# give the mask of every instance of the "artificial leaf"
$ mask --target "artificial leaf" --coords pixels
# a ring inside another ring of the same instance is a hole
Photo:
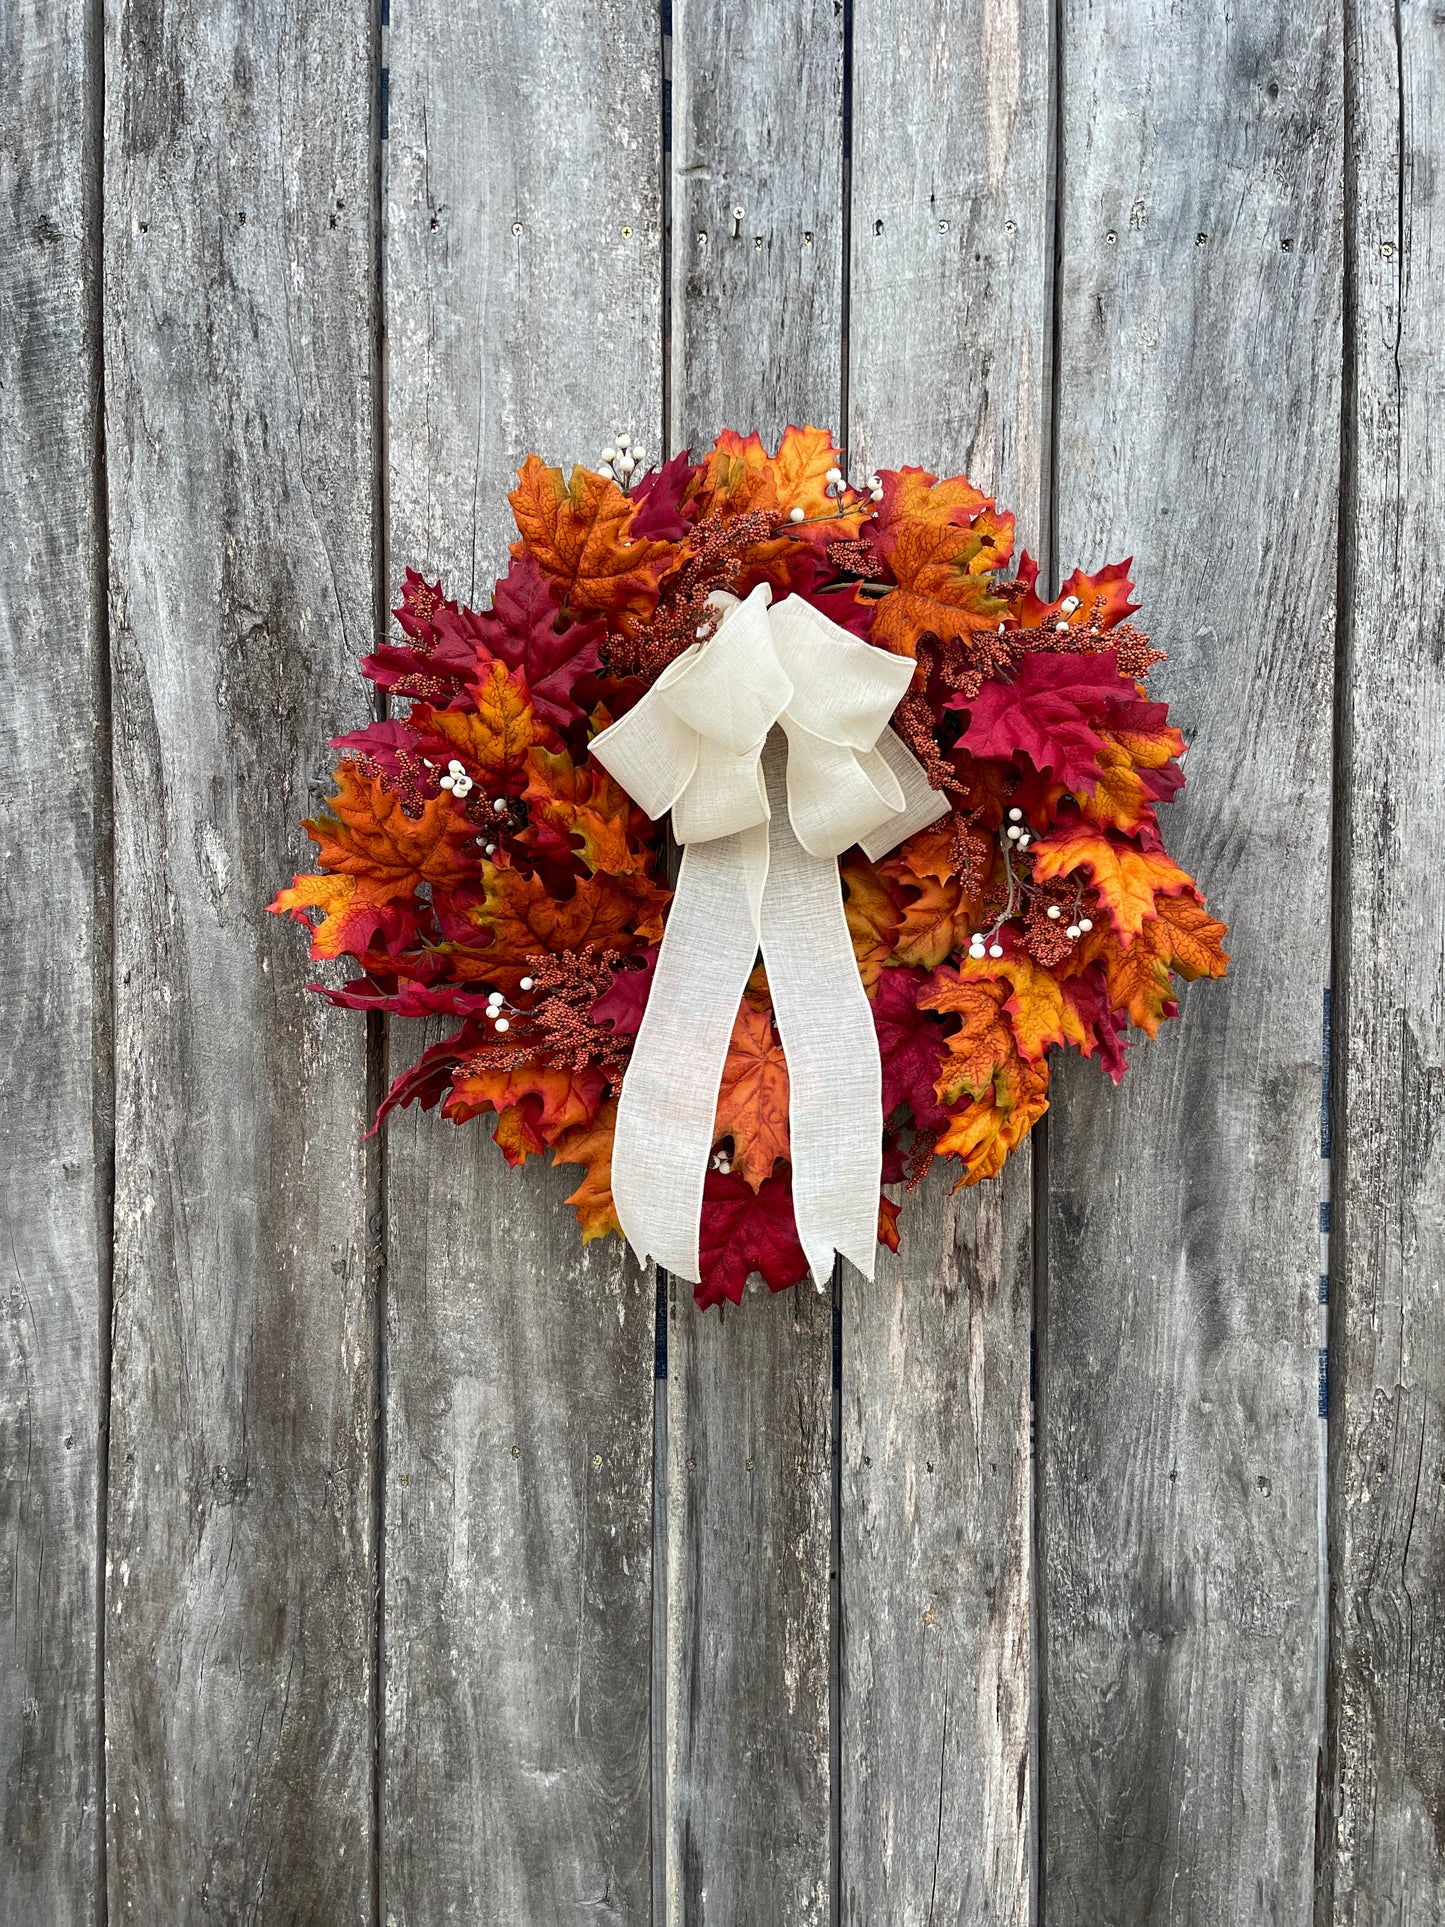
[[[581,1226],[583,1244],[612,1232],[621,1235],[610,1187],[611,1166],[614,1141],[617,1101],[610,1097],[601,1104],[592,1123],[576,1125],[559,1133],[552,1143],[554,1165],[566,1163],[584,1165],[587,1173],[581,1185],[564,1201],[573,1208]]]
[[[901,1241],[898,1223],[900,1205],[881,1194],[879,1206],[878,1242],[894,1253],[899,1250]]]
[[[656,606],[658,582],[674,558],[672,544],[631,536],[635,506],[614,481],[578,465],[567,484],[560,469],[552,469],[530,454],[520,473],[517,487],[509,496],[521,538],[512,553],[529,552],[542,570],[556,581],[561,607],[573,615],[602,612],[620,622],[627,618],[646,620]]]
[[[509,1163],[516,1165],[552,1144],[563,1130],[593,1122],[606,1087],[602,1073],[590,1065],[580,1072],[536,1062],[509,1068],[488,1068],[483,1064],[457,1071],[443,1107],[444,1115],[459,1123],[487,1109],[498,1113],[494,1135]]]
[[[606,633],[605,623],[597,618],[584,621],[569,620],[561,614],[553,578],[544,574],[530,552],[514,557],[506,575],[496,583],[492,609],[475,617],[478,638],[493,658],[523,672],[538,719],[562,731],[581,720],[585,712],[574,693],[598,669],[600,645]]]
[[[956,878],[915,877],[900,859],[889,858],[884,871],[898,883],[903,912],[894,945],[893,960],[904,965],[930,967],[939,964],[967,938],[969,919],[969,905]]]
[[[352,875],[295,875],[292,886],[280,890],[269,908],[273,913],[289,913],[312,931],[311,952],[313,959],[330,959],[346,953],[356,954],[364,950],[391,913],[388,905],[357,896],[357,878]],[[323,912],[322,922],[313,926],[304,911],[317,908]]]
[[[536,826],[545,825],[556,831],[562,846],[570,855],[573,845],[591,872],[622,876],[648,876],[655,856],[645,839],[654,831],[648,819],[634,806],[624,790],[601,764],[590,760],[578,765],[566,751],[554,754],[537,747],[529,755],[525,797],[532,822],[526,836],[535,841]]]
[[[792,1205],[790,1175],[786,1170],[766,1179],[756,1190],[740,1175],[709,1170],[704,1186],[699,1245],[701,1278],[694,1295],[702,1309],[726,1299],[739,1304],[749,1276],[756,1270],[774,1292],[789,1288],[807,1275],[808,1265],[797,1234]]]
[[[509,778],[521,769],[536,738],[533,707],[524,675],[500,661],[486,662],[471,689],[472,707],[440,710],[419,702],[413,710],[409,726],[430,745],[440,745],[440,752],[461,761],[469,775],[490,789],[504,786]]]
[[[1189,981],[1205,976],[1222,977],[1229,959],[1220,945],[1228,927],[1210,917],[1192,885],[1180,895],[1157,898],[1155,915],[1143,923],[1131,947],[1105,957],[1109,995],[1114,1003],[1127,1011],[1131,1021],[1153,1038],[1173,1002],[1171,972]]]
[[[937,1154],[961,1159],[967,1168],[955,1189],[998,1175],[1011,1151],[1015,1150],[1047,1108],[1048,1070],[1044,1064],[1030,1065],[1016,1058],[1011,1069],[997,1073],[993,1085],[954,1117],[936,1143]]]
[[[634,1036],[639,1029],[649,996],[659,948],[654,944],[619,961],[610,985],[590,1006],[589,1015],[593,1024],[610,1029],[619,1035]]]
[[[1102,907],[1107,909],[1123,946],[1127,947],[1148,920],[1157,914],[1157,902],[1191,887],[1189,876],[1161,852],[1139,849],[1110,833],[1078,819],[1069,819],[1032,844],[1035,877],[1045,882],[1084,867],[1089,870]]]
[[[475,832],[449,793],[430,798],[416,817],[407,816],[401,800],[355,762],[343,761],[335,771],[337,794],[330,800],[329,813],[304,825],[319,847],[320,861],[327,870],[357,877],[368,900],[379,902],[409,896],[421,880],[443,889],[454,887],[476,874]]]
[[[909,521],[901,526],[889,561],[898,586],[884,598],[870,632],[870,641],[898,655],[913,656],[920,636],[931,634],[946,642],[995,628],[1008,612],[1006,603],[992,591],[987,577],[972,567],[984,550],[983,538],[974,529]]]
[[[935,1081],[936,1096],[946,1105],[956,1104],[963,1095],[978,1098],[990,1089],[997,1072],[1017,1055],[1013,1032],[1003,1009],[1012,988],[1000,979],[982,977],[961,981],[955,976],[931,985],[920,995],[920,1007],[948,1012],[959,1019],[958,1028],[945,1037],[947,1056],[942,1060]]]
[[[862,981],[870,989],[891,956],[902,919],[901,910],[888,885],[870,861],[859,851],[855,851],[842,864],[841,873],[846,892],[845,913]]]
[[[958,742],[976,757],[1010,760],[1024,754],[1036,770],[1076,790],[1092,789],[1098,779],[1098,760],[1104,745],[1096,725],[1120,694],[1133,695],[1132,686],[1119,673],[1113,652],[1093,655],[1031,653],[1024,656],[1011,679],[992,678],[984,682],[975,697],[951,699],[949,707],[967,708],[968,720]]]
[[[940,1020],[919,1005],[919,994],[928,981],[923,972],[897,968],[884,971],[878,980],[872,1006],[882,1071],[882,1111],[887,1119],[902,1105],[908,1105],[916,1128],[931,1131],[943,1123],[945,1114],[935,1089],[948,1048]]]
[[[1025,551],[1020,560],[1016,580],[1022,591],[1017,595],[1016,614],[1023,628],[1052,628],[1060,621],[1067,621],[1072,628],[1094,623],[1105,630],[1134,612],[1129,575],[1132,558],[1106,566],[1093,575],[1075,568],[1054,601],[1046,602],[1037,595],[1038,564]],[[1065,611],[1063,603],[1071,599],[1075,606]]]
[[[735,1020],[720,1084],[714,1136],[731,1138],[733,1144],[732,1167],[756,1190],[771,1175],[777,1160],[789,1158],[789,1084],[786,1060],[768,1011],[756,1011],[744,1000]]]
[[[636,941],[649,942],[661,938],[663,909],[670,893],[642,879],[631,879],[627,888],[608,876],[580,877],[571,898],[557,899],[538,875],[525,875],[510,867],[488,865],[483,870],[484,900],[468,912],[466,921],[491,939],[483,957],[519,967],[537,953],[567,950],[629,949]]]

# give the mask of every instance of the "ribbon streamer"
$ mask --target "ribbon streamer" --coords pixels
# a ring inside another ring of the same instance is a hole
[[[683,651],[632,710],[592,740],[591,751],[654,821],[669,813],[684,855],[648,1002],[619,1097],[611,1186],[619,1222],[637,1253],[696,1283],[702,1203],[725,1057],[743,991],[761,947],[789,1077],[793,1205],[799,1238],[820,1288],[830,1276],[835,1249],[871,1278],[876,1250],[882,1138],[881,1071],[876,1034],[847,929],[837,857],[856,842],[875,860],[949,807],[887,720],[912,679],[913,662],[867,645],[797,596],[770,607],[771,589],[760,584],[744,602],[718,595],[722,619],[712,638]]]

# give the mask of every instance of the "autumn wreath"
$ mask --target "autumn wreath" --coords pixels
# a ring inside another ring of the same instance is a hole
[[[409,710],[337,739],[336,796],[309,829],[321,867],[280,892],[272,907],[309,923],[313,958],[354,957],[361,973],[343,987],[314,986],[337,1005],[456,1023],[393,1083],[380,1112],[417,1101],[460,1123],[484,1111],[510,1164],[545,1151],[586,1171],[571,1200],[586,1240],[619,1229],[609,1186],[618,1096],[648,1000],[670,902],[665,837],[589,750],[717,620],[719,593],[801,598],[853,638],[917,664],[891,724],[946,801],[946,813],[874,863],[855,846],[840,861],[847,922],[882,1058],[883,1183],[915,1185],[936,1157],[955,1160],[962,1185],[995,1175],[1047,1106],[1050,1049],[1072,1044],[1119,1080],[1129,1022],[1151,1035],[1177,1010],[1171,979],[1224,973],[1223,928],[1164,848],[1154,808],[1181,788],[1183,739],[1143,684],[1161,654],[1133,624],[1127,563],[1073,576],[1047,601],[1026,552],[1010,576],[1014,520],[965,478],[886,469],[851,487],[827,432],[789,427],[775,456],[753,435],[724,432],[699,464],[683,453],[649,472],[621,436],[597,469],[556,470],[529,456],[510,499],[520,536],[488,610],[474,612],[409,570],[396,618],[403,633],[361,664],[366,676]],[[788,1071],[761,962],[748,980],[727,1045],[701,1207],[698,1303],[738,1300],[753,1271],[778,1291],[806,1274],[791,1198]],[[896,1249],[899,1203],[882,1196],[877,1238]]]

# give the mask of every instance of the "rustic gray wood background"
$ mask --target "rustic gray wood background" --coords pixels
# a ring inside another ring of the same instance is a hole
[[[0,130],[1,1165],[7,1246],[0,1317],[0,1905],[3,1922],[915,1923],[1428,1923],[1445,1917],[1445,893],[1436,844],[1445,765],[1445,12],[1424,0],[1199,0],[672,0],[399,0],[391,16],[341,0],[7,0],[0,26],[9,107]],[[1233,927],[1231,978],[1199,987],[1116,1093],[1087,1065],[1062,1066],[1048,1120],[998,1183],[956,1198],[930,1184],[871,1290],[857,1277],[704,1318],[619,1252],[578,1246],[559,1171],[510,1176],[482,1133],[409,1116],[362,1140],[381,1083],[423,1040],[308,999],[302,941],[263,907],[307,852],[296,822],[326,791],[326,740],[364,713],[357,669],[408,561],[481,598],[505,557],[509,475],[525,450],[586,461],[624,427],[654,453],[805,419],[839,426],[853,472],[911,459],[997,487],[1048,570],[1133,554],[1167,694],[1194,747],[1170,839]]]

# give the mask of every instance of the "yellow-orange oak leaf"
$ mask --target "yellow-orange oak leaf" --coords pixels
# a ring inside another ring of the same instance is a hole
[[[520,536],[512,553],[529,552],[541,569],[556,581],[562,606],[575,614],[594,612],[645,621],[656,607],[658,581],[674,558],[672,543],[630,537],[636,506],[613,480],[578,465],[567,483],[560,469],[550,468],[534,455],[528,455],[510,499]]]
[[[732,1168],[745,1178],[755,1192],[772,1173],[776,1160],[789,1158],[789,1088],[787,1064],[768,1012],[755,1010],[744,1000],[735,1021],[722,1074],[714,1136],[731,1138],[733,1145]]]
[[[491,960],[515,965],[542,951],[628,949],[634,939],[647,942],[661,938],[663,909],[670,893],[642,878],[629,879],[626,887],[606,875],[579,878],[572,898],[557,900],[539,876],[525,876],[514,868],[487,865],[483,870],[484,900],[468,912],[469,920],[492,939],[485,954]]]
[[[1095,782],[1092,791],[1081,788],[1077,793],[1081,811],[1094,822],[1113,826],[1132,836],[1150,813],[1150,799],[1129,752],[1105,731],[1099,730],[1101,746],[1095,757]]]
[[[556,754],[535,747],[529,755],[527,784],[524,794],[533,824],[546,823],[565,839],[576,839],[577,850],[590,870],[617,876],[645,875],[651,867],[652,853],[645,841],[653,826],[601,764],[590,760],[579,767],[565,750]]]
[[[1010,1153],[1017,1148],[1046,1109],[1049,1074],[1046,1064],[1030,1065],[1017,1060],[1013,1072],[1006,1076],[1001,1072],[989,1090],[952,1118],[935,1146],[938,1154],[960,1158],[967,1167],[955,1190],[998,1175]]]
[[[950,1055],[941,1064],[935,1087],[937,1097],[946,1104],[956,1104],[965,1096],[978,1098],[991,1088],[996,1072],[1016,1054],[1015,1038],[1002,1008],[1010,993],[1010,986],[1001,980],[956,981],[926,988],[919,998],[919,1007],[946,1010],[960,1017],[960,1027],[946,1038]]]
[[[958,947],[967,933],[969,910],[956,877],[943,881],[931,878],[916,878],[902,887],[903,917],[894,944],[893,961],[910,966],[936,967]]]
[[[1008,991],[1003,1005],[1021,1056],[1036,1062],[1050,1046],[1066,1042],[1063,995],[1055,978],[1023,952],[997,959],[963,958],[956,969],[942,968],[919,999],[921,1006],[946,1011],[958,1006],[949,999],[965,998],[973,985],[1000,977]]]
[[[594,1121],[562,1132],[552,1144],[554,1165],[567,1163],[584,1165],[587,1171],[581,1185],[564,1201],[573,1207],[581,1228],[583,1244],[612,1232],[622,1236],[610,1188],[610,1178],[617,1105],[616,1098],[607,1098],[599,1108]]]
[[[934,823],[908,837],[887,859],[892,867],[892,874],[899,875],[905,870],[915,878],[946,882],[956,875],[952,851],[952,829],[950,820],[946,818],[940,823]]]
[[[351,875],[295,875],[292,885],[279,891],[269,908],[275,913],[289,912],[312,929],[310,956],[314,959],[333,958],[363,949],[374,926],[377,905],[374,900],[357,897],[358,878]],[[309,908],[323,911],[322,921],[314,926],[301,913]]]
[[[479,776],[488,787],[520,769],[537,737],[533,708],[523,672],[509,669],[503,661],[492,662],[472,688],[474,710],[437,709],[421,704],[416,705],[409,720],[413,728],[443,738],[475,781]]]
[[[442,1104],[443,1114],[459,1124],[486,1110],[498,1113],[493,1135],[511,1164],[516,1165],[555,1142],[561,1132],[593,1121],[606,1086],[600,1072],[591,1066],[579,1073],[535,1062],[507,1069],[485,1068],[458,1071]]]
[[[870,861],[860,852],[855,852],[842,865],[841,874],[846,890],[845,913],[861,978],[866,988],[871,989],[892,954],[902,920],[901,910],[887,883]]]
[[[826,492],[828,471],[843,468],[843,459],[829,431],[809,425],[787,426],[771,465],[779,505],[785,512],[801,506],[808,517],[833,515],[840,504]],[[860,507],[857,517],[841,517],[839,530],[829,524],[830,539],[836,539],[838,533],[852,535],[863,511]]]
[[[869,640],[899,655],[913,656],[920,636],[932,633],[945,642],[994,628],[1007,613],[1007,604],[991,591],[987,576],[973,568],[985,548],[981,537],[974,529],[909,521],[902,525],[889,562],[898,585],[881,600]]]
[[[1202,901],[1192,889],[1177,897],[1158,898],[1156,915],[1144,923],[1132,946],[1107,958],[1105,968],[1110,997],[1115,1005],[1126,1010],[1133,1023],[1154,1037],[1172,999],[1171,973],[1187,980],[1224,976],[1228,959],[1221,945],[1228,926],[1210,917]]]
[[[304,825],[319,848],[321,862],[328,871],[355,876],[364,883],[366,895],[374,902],[394,901],[411,895],[421,881],[447,890],[476,875],[475,830],[448,792],[427,800],[419,817],[407,817],[399,797],[386,790],[376,777],[364,774],[356,762],[347,760],[336,768],[337,795],[330,799],[328,813]]]
[[[1053,829],[1033,843],[1034,875],[1039,881],[1048,881],[1083,867],[1089,870],[1102,907],[1106,908],[1122,944],[1126,949],[1149,918],[1155,917],[1159,898],[1175,896],[1191,886],[1191,878],[1163,853],[1145,850],[1114,840],[1103,830],[1081,820]]]

